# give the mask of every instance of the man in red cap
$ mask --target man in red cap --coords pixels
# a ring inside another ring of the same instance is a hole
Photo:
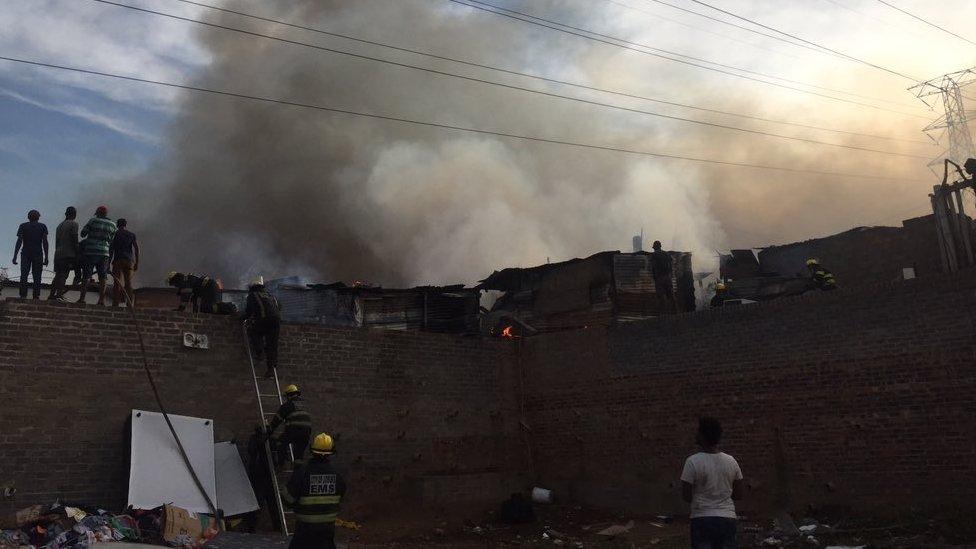
[[[79,303],[84,303],[87,291],[87,283],[94,272],[98,274],[99,280],[99,296],[98,305],[104,305],[106,296],[108,264],[111,244],[117,231],[117,225],[108,218],[108,208],[104,205],[98,207],[95,212],[95,216],[88,221],[80,233],[83,238],[83,280],[80,290]]]

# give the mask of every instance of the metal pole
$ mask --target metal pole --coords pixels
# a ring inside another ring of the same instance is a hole
[[[965,213],[964,204],[961,191],[957,190],[952,193],[957,203],[957,207],[960,230],[962,238],[962,242],[965,248],[967,263],[968,267],[974,265],[974,254],[971,241],[971,234],[972,228],[970,220]]]

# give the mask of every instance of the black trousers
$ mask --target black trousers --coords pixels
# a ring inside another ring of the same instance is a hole
[[[334,524],[327,523],[321,524],[313,524],[298,522],[296,525],[296,529],[288,549],[336,549],[334,538],[335,536],[335,528]]]
[[[278,347],[280,328],[280,321],[276,318],[255,319],[249,329],[250,347],[256,359],[266,355],[268,368],[277,368],[278,360]]]
[[[28,275],[32,275],[34,284],[33,287],[33,299],[39,299],[41,291],[41,280],[43,264],[43,254],[29,254],[21,251],[20,262],[21,271],[19,295],[22,298],[26,298],[28,293]]]
[[[311,430],[303,428],[294,428],[290,429],[286,428],[284,434],[280,440],[278,449],[279,455],[279,459],[278,463],[284,463],[288,461],[288,444],[291,444],[293,454],[295,461],[302,461],[311,437]]]

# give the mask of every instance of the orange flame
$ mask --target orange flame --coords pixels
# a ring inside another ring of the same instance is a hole
[[[508,326],[502,330],[502,337],[513,338],[514,336],[512,332],[512,330],[513,326]]]

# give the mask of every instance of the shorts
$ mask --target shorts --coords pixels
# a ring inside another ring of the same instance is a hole
[[[92,276],[93,272],[97,273],[100,281],[106,279],[108,270],[108,257],[104,256],[86,255],[83,264],[83,277],[86,281]]]
[[[77,258],[69,258],[55,259],[54,264],[54,269],[55,273],[68,273],[78,268],[78,262]]]

